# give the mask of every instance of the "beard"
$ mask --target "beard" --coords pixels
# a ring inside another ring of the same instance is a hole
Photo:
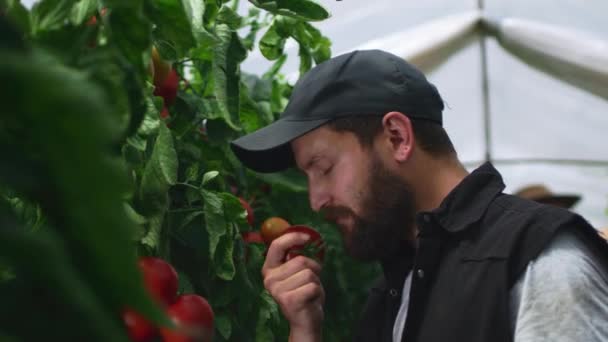
[[[414,230],[415,215],[414,196],[410,186],[396,175],[390,172],[379,159],[372,157],[369,173],[369,180],[365,192],[362,196],[362,215],[357,215],[349,208],[342,206],[331,206],[324,209],[326,217],[332,220],[342,217],[352,217],[353,229],[348,233],[343,233],[343,240],[346,251],[354,258],[361,261],[367,261],[384,260],[397,252]]]

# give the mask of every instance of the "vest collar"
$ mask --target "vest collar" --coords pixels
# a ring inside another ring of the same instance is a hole
[[[455,233],[463,231],[474,223],[480,220],[483,215],[494,198],[504,190],[505,185],[501,176],[491,163],[486,162],[463,179],[444,199],[439,207],[429,212],[422,212],[417,214],[417,216],[430,214],[441,225],[443,229],[451,233]]]

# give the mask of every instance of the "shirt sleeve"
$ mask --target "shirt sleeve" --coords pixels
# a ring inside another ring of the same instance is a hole
[[[544,341],[587,341],[591,342],[608,341],[608,277],[606,269],[600,264],[598,259],[574,233],[565,230],[558,233],[543,252],[534,260],[530,262],[526,270],[511,290],[510,303],[515,342]]]

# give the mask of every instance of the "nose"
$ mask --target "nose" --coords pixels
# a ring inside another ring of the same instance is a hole
[[[325,187],[315,184],[309,183],[309,196],[310,206],[313,211],[318,212],[328,203],[330,198],[329,193]]]

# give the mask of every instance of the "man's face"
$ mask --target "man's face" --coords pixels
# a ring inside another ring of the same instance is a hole
[[[321,211],[327,219],[335,223],[340,228],[345,246],[350,255],[361,260],[374,260],[383,259],[393,254],[412,229],[414,220],[414,209],[413,196],[408,185],[385,166],[373,147],[363,148],[354,134],[346,132],[336,132],[324,126],[293,141],[292,145],[297,165],[307,175],[311,207],[316,211]]]

